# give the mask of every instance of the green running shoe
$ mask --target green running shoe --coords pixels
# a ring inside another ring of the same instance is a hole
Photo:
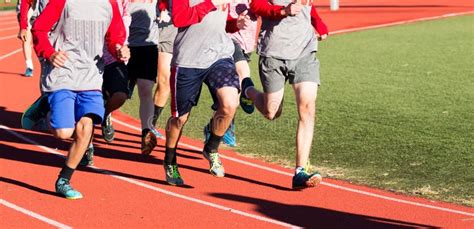
[[[217,152],[213,153],[209,153],[205,151],[203,151],[203,156],[208,160],[210,165],[210,169],[209,170],[211,174],[217,177],[224,177],[225,175],[225,171],[221,161]]]
[[[68,179],[62,178],[58,178],[55,185],[56,193],[57,193],[63,196],[67,199],[76,200],[74,199],[79,199],[83,198],[82,194],[73,188],[70,184]]]
[[[176,164],[173,165],[164,163],[164,167],[166,178],[167,183],[171,185],[184,185],[184,183],[183,179],[182,179],[178,169],[178,165]]]
[[[43,94],[31,105],[24,112],[21,119],[21,124],[22,128],[27,130],[31,130],[37,125],[40,120],[45,118],[49,110],[48,96],[45,94]]]
[[[292,188],[295,189],[302,189],[312,187],[314,187],[319,184],[322,180],[322,176],[317,172],[310,174],[309,174],[304,170],[303,170],[293,176],[292,183]]]
[[[84,166],[92,166],[94,163],[93,159],[94,153],[94,147],[92,143],[90,143],[87,150],[86,151],[81,160],[79,164],[79,165]]]
[[[101,127],[102,131],[102,135],[104,139],[107,143],[111,143],[114,140],[115,132],[111,119],[111,114],[108,114],[105,118],[104,122],[103,122]]]

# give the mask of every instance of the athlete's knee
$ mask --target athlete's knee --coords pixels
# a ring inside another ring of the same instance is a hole
[[[81,140],[89,140],[93,130],[93,121],[91,116],[84,116],[84,117],[80,119],[78,123],[76,125],[76,130],[75,128],[76,134],[76,139]]]
[[[230,98],[226,99],[220,104],[218,109],[222,111],[220,113],[224,115],[233,116],[235,113],[239,105],[239,103],[237,99],[235,98]]]
[[[161,72],[158,74],[157,81],[158,85],[160,88],[161,89],[170,88],[169,81],[170,74],[166,72]]]
[[[280,117],[282,113],[282,102],[280,101],[273,101],[275,102],[268,103],[266,107],[265,105],[264,117],[268,119],[269,120],[274,120]]]
[[[170,117],[168,120],[168,125],[167,123],[168,128],[173,127],[181,129],[187,121],[188,119],[188,114],[177,117]]]
[[[62,140],[66,140],[71,138],[74,132],[74,130],[75,129],[71,128],[63,129],[56,129],[52,130],[53,135],[57,138],[61,139]]]
[[[316,107],[314,102],[307,102],[309,103],[305,103],[298,105],[298,109],[299,117],[301,120],[310,120],[314,119],[315,115],[315,107]]]
[[[111,96],[111,100],[113,100],[118,102],[122,104],[127,100],[128,96],[126,93],[122,92],[116,92]]]
[[[281,116],[281,112],[273,111],[271,111],[267,110],[264,115],[265,118],[271,121],[275,120]]]

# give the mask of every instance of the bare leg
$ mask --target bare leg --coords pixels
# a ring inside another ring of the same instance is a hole
[[[249,87],[247,90],[247,96],[254,102],[255,106],[267,119],[272,120],[278,118],[281,114],[282,106],[282,102],[284,94],[284,88],[283,88],[276,92],[268,93],[264,93],[260,92],[254,87]]]
[[[238,104],[238,92],[236,88],[228,87],[224,87],[219,89],[218,89],[216,93],[219,103],[218,110],[214,113],[212,127],[212,131],[215,135],[220,136],[224,135],[232,120],[235,114]]]
[[[296,136],[296,145],[297,149],[296,160],[296,166],[301,167],[305,167],[308,161],[309,156],[311,149],[312,144],[315,121],[315,115],[317,92],[318,88],[317,83],[309,82],[304,82],[296,84],[293,86],[296,98],[298,113],[298,126]]]
[[[236,62],[235,65],[237,73],[239,77],[239,82],[241,83],[243,78],[248,77],[250,77],[251,72],[250,69],[248,62],[244,60],[238,62]]]
[[[190,113],[181,116],[176,118],[177,117],[170,117],[167,123],[166,132],[166,147],[169,148],[176,148],[179,140],[181,136],[182,130],[188,119]]]
[[[170,87],[169,83],[170,75],[170,68],[172,56],[172,54],[163,52],[159,52],[158,63],[158,70],[157,83],[158,83],[154,96],[154,103],[156,106],[163,107],[165,106],[170,94]]]

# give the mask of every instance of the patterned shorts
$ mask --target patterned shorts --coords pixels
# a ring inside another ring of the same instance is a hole
[[[216,62],[207,69],[186,68],[182,68],[175,66],[172,67],[170,79],[171,93],[171,109],[173,117],[178,117],[186,114],[190,112],[193,106],[196,106],[199,100],[200,94],[202,87],[202,83],[206,84],[211,92],[214,93],[219,89],[225,87],[232,87],[240,91],[239,79],[232,59],[221,59]]]

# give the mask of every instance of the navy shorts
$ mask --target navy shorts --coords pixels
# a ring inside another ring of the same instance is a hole
[[[93,120],[94,124],[101,124],[105,110],[101,91],[81,91],[59,90],[49,93],[48,100],[51,109],[50,120],[51,127],[54,129],[75,128],[75,124],[84,116],[90,116]]]
[[[203,82],[208,86],[210,91],[214,93],[219,89],[225,87],[233,87],[240,91],[239,79],[232,59],[221,59],[216,62],[207,69],[187,68],[181,68],[176,66],[172,66],[170,79],[171,97],[171,111],[173,117],[179,117],[190,112],[193,106],[196,106],[199,100]]]

